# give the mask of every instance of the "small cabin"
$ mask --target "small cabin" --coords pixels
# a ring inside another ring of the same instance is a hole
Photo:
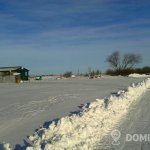
[[[29,80],[29,70],[21,66],[16,66],[14,67],[0,67],[0,82],[5,82],[3,83],[7,82],[14,83],[14,82],[16,83],[20,83],[21,81],[25,81]]]

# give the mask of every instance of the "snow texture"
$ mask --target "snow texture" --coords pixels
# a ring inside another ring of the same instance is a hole
[[[106,134],[117,124],[128,111],[130,105],[140,97],[150,86],[150,78],[148,78],[137,84],[133,84],[125,90],[119,91],[115,94],[110,95],[110,97],[103,99],[96,99],[96,101],[84,105],[81,112],[77,114],[72,114],[74,115],[64,117],[57,121],[53,121],[48,128],[42,127],[36,132],[31,136],[29,136],[28,141],[31,146],[26,147],[26,150],[62,150],[66,149],[78,150],[82,149],[86,150],[93,149],[97,142],[99,142],[104,136]],[[4,143],[3,146],[4,150],[11,150],[9,144]]]
[[[150,75],[143,74],[139,74],[133,73],[135,74],[130,74],[129,77],[138,77],[136,78],[141,77],[150,77]]]
[[[10,148],[10,144],[6,143],[2,143],[4,144],[0,144],[0,150],[12,150],[12,148]]]

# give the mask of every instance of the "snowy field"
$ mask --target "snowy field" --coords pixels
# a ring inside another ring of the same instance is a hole
[[[19,145],[23,145],[24,141],[28,135],[33,135],[34,131],[44,124],[46,127],[50,121],[55,120],[64,116],[75,113],[75,112],[80,110],[81,106],[85,103],[91,102],[97,99],[103,98],[108,96],[112,93],[116,93],[117,91],[125,89],[133,83],[141,82],[145,78],[121,77],[103,77],[99,79],[76,78],[59,80],[50,79],[46,79],[41,81],[33,81],[35,82],[16,84],[0,83],[0,142],[4,141],[10,143],[14,147],[19,147]]]

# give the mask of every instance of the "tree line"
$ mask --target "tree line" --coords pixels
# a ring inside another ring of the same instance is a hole
[[[142,61],[142,56],[138,54],[130,53],[125,53],[122,57],[119,51],[116,51],[114,52],[106,58],[106,62],[110,65],[111,69],[108,69],[106,72],[106,74],[111,75],[128,75],[134,73],[142,74],[146,74],[150,73],[150,67],[148,66],[141,68],[136,68],[134,67]]]
[[[133,73],[144,74],[150,74],[150,67],[148,66],[141,68],[135,68],[137,64],[141,63],[142,59],[142,56],[140,54],[130,53],[126,53],[122,55],[121,55],[119,51],[114,51],[113,53],[106,58],[106,62],[110,65],[111,69],[106,70],[105,74],[110,75],[121,75],[126,76]],[[77,75],[82,76],[86,76],[90,78],[101,77],[102,74],[100,70],[93,70],[90,68],[89,68],[87,73],[80,73],[79,75],[79,70]],[[62,76],[67,78],[72,76],[72,72],[70,71],[65,73]]]

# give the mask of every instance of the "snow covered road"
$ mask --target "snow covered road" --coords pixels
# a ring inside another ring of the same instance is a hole
[[[127,117],[127,119],[122,126],[119,127],[121,134],[120,145],[118,146],[114,146],[116,150],[121,150],[119,149],[126,150],[150,150],[150,89],[144,95],[141,99],[129,113]],[[140,139],[140,136],[144,136],[149,139],[143,139],[143,141],[138,140],[139,137]],[[127,134],[131,135],[130,138]],[[131,138],[132,135],[132,140]]]
[[[138,82],[142,80],[141,78],[137,78],[111,77],[104,77],[104,78],[93,80],[89,80],[84,78],[78,79],[58,80],[60,81],[52,80],[46,80],[37,82],[20,84],[0,84],[0,141],[4,141],[9,142],[13,147],[17,144],[22,144],[24,139],[27,135],[31,135],[34,131],[36,129],[46,121],[49,121],[67,115],[71,112],[79,110],[78,106],[85,103],[93,101],[97,98],[103,98],[108,95],[112,92],[116,92],[125,88],[133,82]]]
[[[111,135],[111,133],[105,136],[105,138],[101,141],[97,147],[97,148],[102,149],[113,150],[111,149],[120,150],[150,150],[150,89],[148,89],[146,93],[141,97],[137,100],[137,101],[130,109],[123,122],[114,128],[112,131],[117,130],[120,132],[120,138],[118,138],[117,142],[119,142],[119,145],[114,145],[111,143],[115,141],[114,140]]]

